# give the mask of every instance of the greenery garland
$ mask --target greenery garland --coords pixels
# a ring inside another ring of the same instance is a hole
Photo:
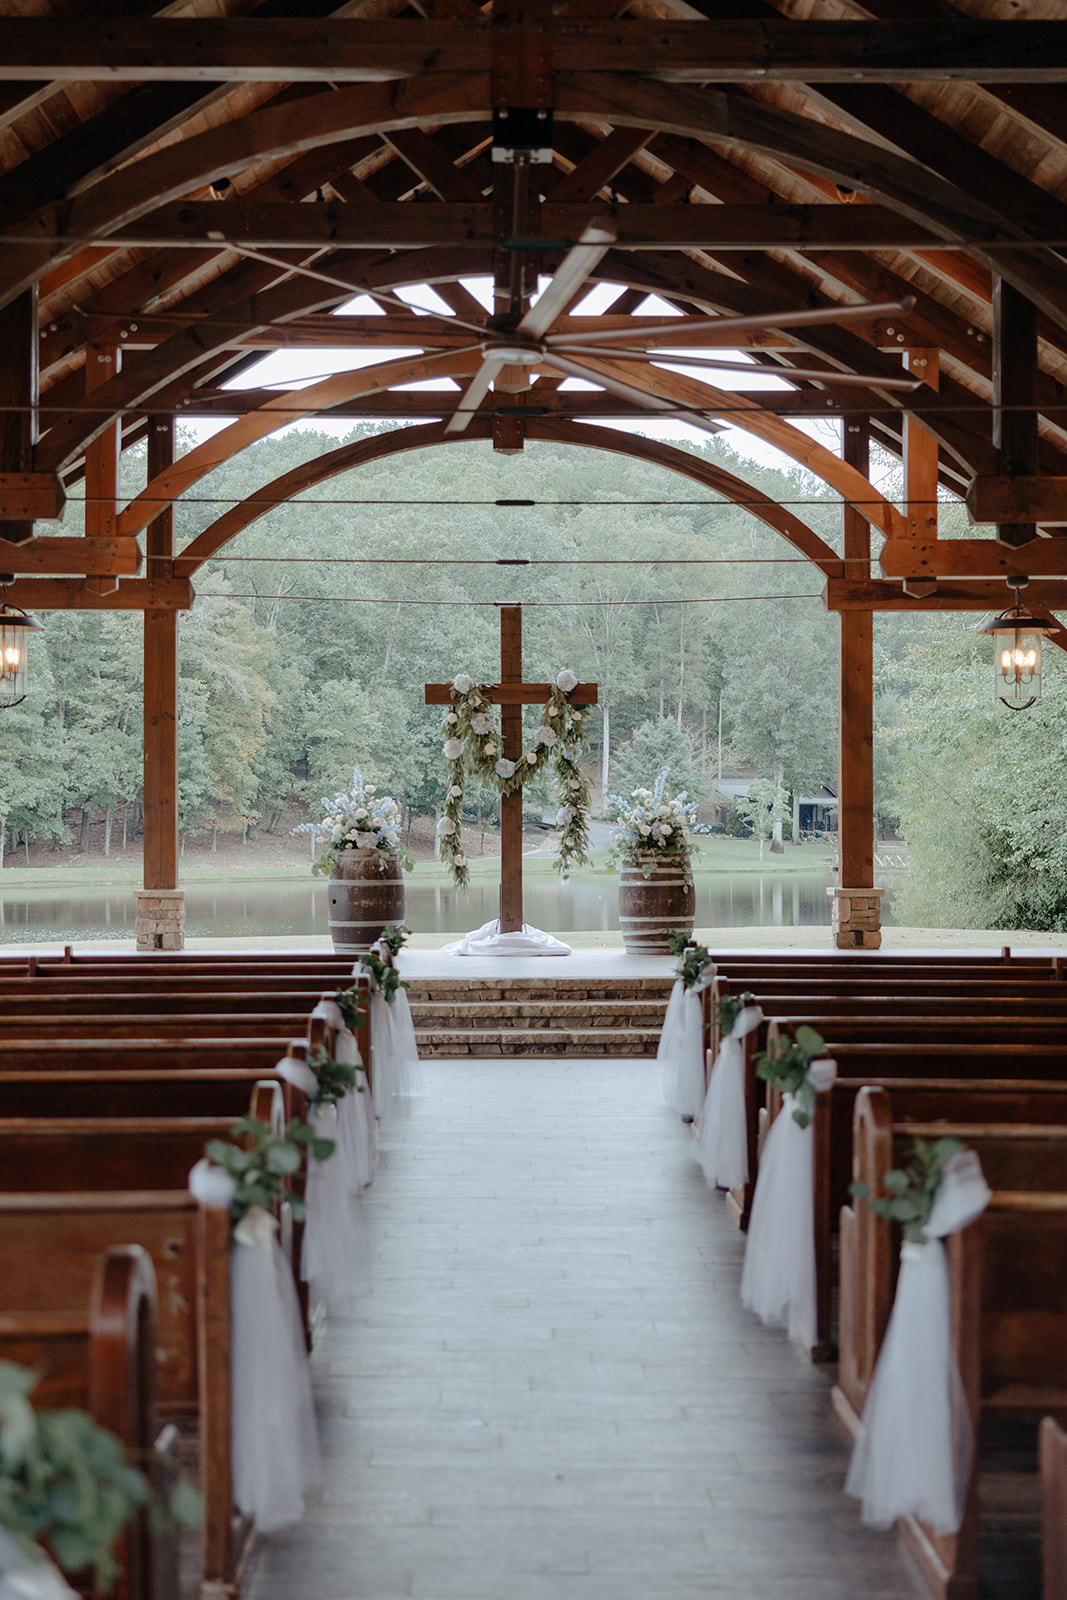
[[[921,1244],[927,1242],[925,1228],[947,1167],[963,1150],[962,1144],[954,1138],[945,1137],[931,1143],[918,1137],[913,1140],[909,1161],[905,1168],[888,1170],[885,1175],[886,1197],[870,1197],[870,1185],[860,1180],[849,1185],[852,1197],[869,1199],[870,1210],[879,1216],[902,1224],[905,1240]]]
[[[794,1097],[793,1120],[802,1128],[809,1126],[816,1099],[816,1089],[809,1075],[812,1062],[823,1057],[825,1049],[824,1039],[808,1025],[799,1025],[792,1038],[780,1035],[776,1044],[769,1043],[767,1051],[757,1059],[756,1074],[783,1093],[791,1093]]]
[[[588,783],[577,763],[589,744],[582,711],[569,703],[578,679],[567,669],[555,679],[531,748],[514,761],[504,757],[491,685],[476,683],[468,674],[458,674],[451,687],[451,707],[442,720],[443,753],[449,769],[444,813],[437,826],[440,856],[457,887],[468,887],[469,865],[462,848],[461,821],[466,776],[473,776],[496,788],[502,797],[513,794],[550,764],[554,768],[559,806],[556,823],[561,835],[555,863],[558,873],[567,874],[572,866],[589,862],[588,820],[590,800]]]

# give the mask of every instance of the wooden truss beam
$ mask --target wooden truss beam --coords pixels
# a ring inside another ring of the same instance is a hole
[[[878,558],[883,576],[890,579],[999,579],[1003,582],[1014,576],[1067,579],[1067,537],[1033,539],[1027,546],[1011,548],[994,539],[951,539],[932,541],[891,540],[884,544]]]
[[[27,578],[19,579],[8,588],[8,602],[33,612],[59,610],[144,610],[150,608],[186,610],[193,604],[194,592],[191,583],[183,578],[156,580],[133,578],[122,580],[117,589],[106,594],[93,593],[77,578]]]
[[[965,80],[1012,83],[1061,82],[1067,67],[1067,28],[1059,21],[981,21],[962,16],[954,20],[840,21],[716,19],[714,23],[659,21],[653,30],[628,23],[553,18],[551,56],[558,69],[650,74],[675,82],[789,81],[819,83]],[[460,71],[486,71],[493,62],[492,27],[484,18],[458,28],[453,21],[384,21],[360,19],[133,18],[99,19],[65,18],[59,28],[53,19],[5,17],[0,80],[251,81],[365,83]]]
[[[858,581],[831,578],[822,592],[827,610],[924,611],[990,611],[1004,608],[1007,597],[1004,580],[952,581],[938,584],[930,595],[918,596],[906,593],[899,583],[878,580]],[[1037,582],[1027,591],[1027,604],[1036,608],[1061,609],[1067,607],[1067,582],[1050,579]]]
[[[992,220],[974,226],[970,236],[946,240],[934,230],[881,205],[847,207],[839,204],[609,204],[604,201],[552,201],[541,206],[542,238],[514,241],[524,249],[559,253],[578,238],[588,223],[610,216],[618,249],[813,250],[967,248],[972,245],[1028,248],[1032,243],[1067,248],[1067,223],[1059,208],[1030,220],[1026,240],[1020,240],[1018,230]],[[167,204],[108,235],[108,244],[123,248],[222,249],[234,244],[262,249],[302,247],[380,249],[430,248],[444,246],[490,247],[494,242],[492,204],[477,194],[471,200],[432,203],[388,202],[365,206],[334,202],[312,205],[258,201],[184,201]],[[419,157],[438,187],[446,181],[419,141]],[[56,242],[81,244],[92,241],[62,232],[66,219],[57,217]],[[411,132],[389,135],[389,142],[407,150]],[[11,243],[40,239],[36,233],[8,234]],[[464,170],[443,162],[452,175],[461,178]]]
[[[13,544],[0,538],[0,570],[23,575],[102,575],[116,577],[138,575],[141,565],[141,553],[136,538],[97,538],[90,540],[71,537],[40,537],[21,544]]]

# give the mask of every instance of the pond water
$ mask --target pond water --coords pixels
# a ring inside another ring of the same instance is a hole
[[[329,892],[323,879],[306,883],[276,882],[187,887],[186,932],[190,938],[326,934]],[[697,928],[722,927],[828,925],[830,920],[829,876],[821,873],[748,873],[697,873]],[[84,891],[19,890],[15,873],[6,883],[0,880],[0,944],[133,937],[135,916],[134,893],[124,889],[88,888]],[[617,878],[607,877],[593,884],[528,883],[525,895],[526,919],[533,924],[556,933],[618,931]],[[450,887],[419,886],[417,879],[407,881],[407,922],[415,933],[460,933],[476,927],[498,914],[497,885],[477,883],[462,895]],[[888,923],[892,879],[884,903]]]

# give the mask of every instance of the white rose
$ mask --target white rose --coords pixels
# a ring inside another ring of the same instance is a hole
[[[565,669],[558,674],[556,682],[557,687],[564,693],[569,693],[578,685],[578,679],[569,669]]]
[[[345,835],[346,838],[351,841],[355,841],[358,835],[358,829],[354,827],[349,829]]]
[[[528,751],[525,758],[528,765],[533,766],[537,764],[538,754],[536,751]]]
[[[471,719],[471,728],[476,734],[485,735],[491,732],[492,728],[492,719],[487,713],[479,712],[474,714]]]
[[[464,790],[458,785],[452,785],[448,792],[449,798],[461,798]]]
[[[551,728],[546,725],[542,725],[537,729],[535,737],[538,743],[550,748],[557,742],[557,735]]]
[[[581,783],[579,779],[571,779],[569,785],[570,789],[573,791],[578,791],[581,787]]]
[[[497,748],[495,744],[490,741],[483,746],[484,754],[489,757],[495,757],[497,753]]]
[[[463,743],[460,739],[452,738],[445,741],[443,748],[443,754],[450,761],[454,761],[459,759],[463,752]]]
[[[468,695],[474,687],[474,680],[467,674],[461,672],[453,681],[453,687],[460,695]]]
[[[343,835],[343,829],[339,826],[331,829],[331,836],[333,840],[340,840]]]
[[[503,779],[507,780],[513,777],[516,769],[514,761],[506,758],[502,758],[496,761],[494,769],[498,776]]]
[[[663,836],[667,837],[671,836],[674,830],[669,823],[663,823],[661,831]]]
[[[436,832],[439,837],[453,834],[456,830],[456,825],[453,819],[446,816],[441,818],[438,822],[436,828]]]
[[[454,712],[450,712],[444,719],[446,724],[450,725],[454,725],[458,723],[458,715]]]
[[[464,854],[458,853],[453,856],[453,864],[458,867],[464,867],[467,863],[467,859]]]
[[[648,837],[651,832],[649,825],[642,823],[638,825],[638,830],[642,837]]]
[[[356,820],[360,820],[366,818],[368,814],[366,808],[360,807],[354,813]]]
[[[376,786],[367,784],[364,789],[364,793],[368,796],[376,794]]]
[[[583,719],[583,714],[580,710],[572,709],[570,713],[573,722],[581,722]]]

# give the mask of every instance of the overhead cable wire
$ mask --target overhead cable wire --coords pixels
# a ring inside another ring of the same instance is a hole
[[[754,601],[819,600],[822,594],[751,595],[727,597],[692,597],[684,599],[626,598],[607,600],[533,600],[481,601],[442,599],[395,599],[387,597],[355,596],[311,596],[294,594],[236,593],[197,590],[196,598],[242,599],[268,602],[272,605],[282,601],[325,604],[364,604],[393,606],[444,606],[450,609],[467,608],[498,608],[503,605],[519,605],[525,608],[600,608],[643,605],[648,606],[668,606],[702,604],[738,604]]]

